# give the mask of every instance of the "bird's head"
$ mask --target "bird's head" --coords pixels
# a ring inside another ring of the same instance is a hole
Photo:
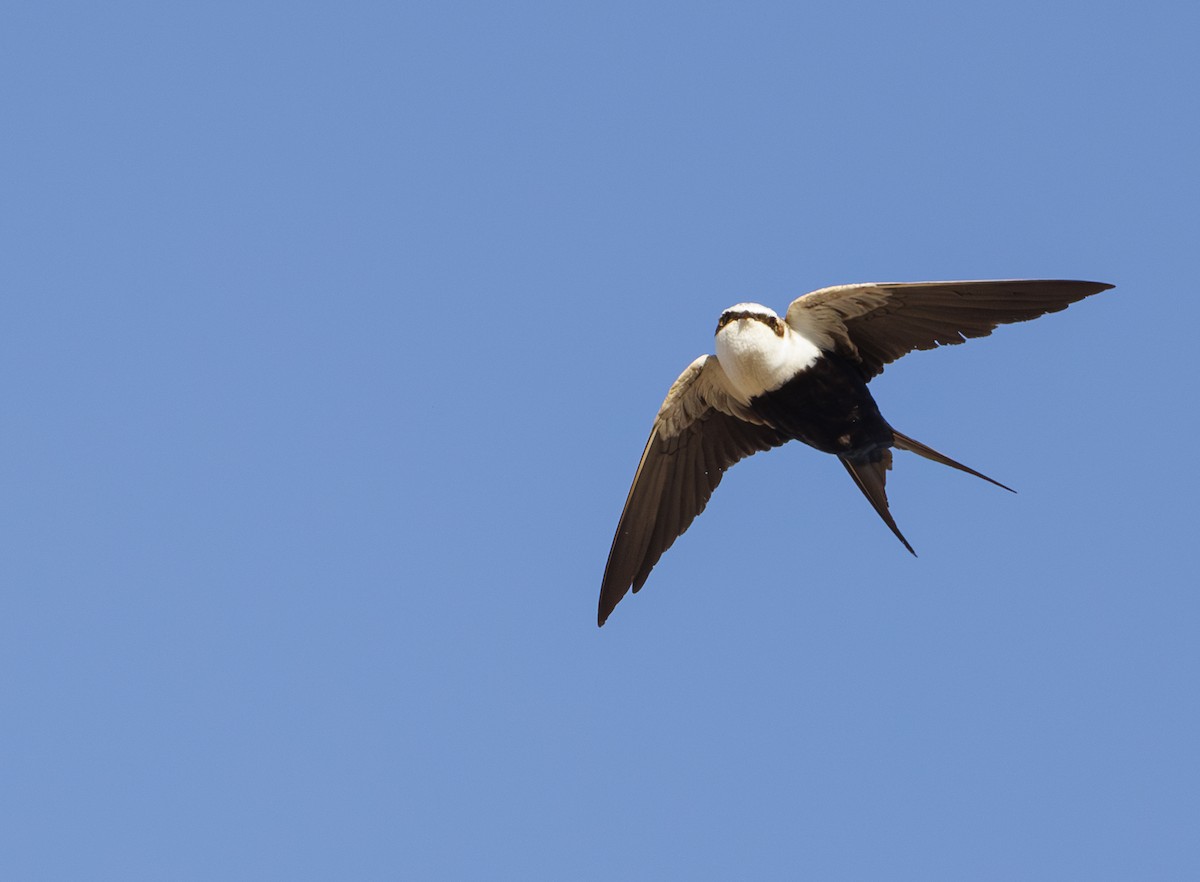
[[[726,376],[745,402],[766,391],[777,389],[815,361],[820,351],[808,341],[797,334],[770,308],[754,303],[740,303],[724,311],[719,319],[715,339],[716,357]]]
[[[749,323],[759,324],[769,329],[778,337],[784,337],[786,326],[782,319],[770,308],[756,303],[739,303],[727,309],[720,315],[715,334],[720,335],[722,331],[731,326],[736,329],[741,330],[747,328]]]

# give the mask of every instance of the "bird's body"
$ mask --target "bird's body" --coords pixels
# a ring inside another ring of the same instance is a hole
[[[890,442],[890,431],[880,414],[860,372],[849,362],[835,353],[825,353],[812,341],[780,320],[772,310],[758,304],[738,304],[722,314],[715,337],[716,358],[736,396],[759,418],[793,440],[798,440],[826,453],[844,454]]]
[[[722,313],[716,331],[716,354],[696,359],[675,382],[660,409],[621,516],[602,583],[598,621],[600,625],[628,590],[639,591],[655,563],[705,506],[727,467],[748,455],[795,440],[837,456],[883,520],[908,549],[913,550],[890,516],[884,486],[894,446],[1004,486],[894,430],[882,415],[867,385],[888,363],[914,349],[928,349],[986,335],[999,324],[1032,319],[1112,286],[1094,282],[1018,280],[977,282],[877,283],[823,289],[794,300],[783,320],[766,306],[741,302]]]

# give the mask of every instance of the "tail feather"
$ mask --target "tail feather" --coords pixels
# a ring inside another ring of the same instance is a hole
[[[852,478],[882,519],[907,549],[916,557],[916,552],[900,531],[890,513],[885,490],[886,474],[891,464],[891,451],[885,449],[877,461],[852,461],[842,457],[838,457]]]
[[[1015,493],[1013,489],[983,474],[960,463],[907,436],[893,430],[895,448],[903,450],[907,450],[932,461],[939,463],[975,476],[1006,490]]]

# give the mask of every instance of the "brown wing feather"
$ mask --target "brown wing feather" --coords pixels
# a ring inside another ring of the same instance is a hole
[[[873,283],[826,288],[807,294],[793,302],[787,312],[787,322],[825,348],[840,351],[858,360],[868,379],[882,372],[884,366],[910,352],[961,343],[967,339],[985,336],[1002,324],[1026,321],[1060,310],[1081,299],[1112,287],[1105,283],[1065,280],[1003,280],[981,281],[901,283]]]
[[[774,429],[736,416],[728,410],[744,412],[735,402],[724,397],[717,385],[698,382],[701,371],[694,364],[673,388],[649,438],[624,507],[606,565],[599,599],[598,622],[601,626],[628,590],[639,591],[661,556],[703,510],[726,470],[740,459],[785,443],[787,438]],[[710,373],[720,369],[713,358]]]

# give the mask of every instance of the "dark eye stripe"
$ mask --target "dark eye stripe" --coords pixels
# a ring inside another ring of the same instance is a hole
[[[783,321],[776,317],[763,315],[743,310],[738,312],[725,312],[720,316],[715,333],[719,333],[721,329],[731,322],[739,319],[746,318],[754,319],[762,322],[772,329],[777,336],[783,337],[785,332],[785,326]]]

